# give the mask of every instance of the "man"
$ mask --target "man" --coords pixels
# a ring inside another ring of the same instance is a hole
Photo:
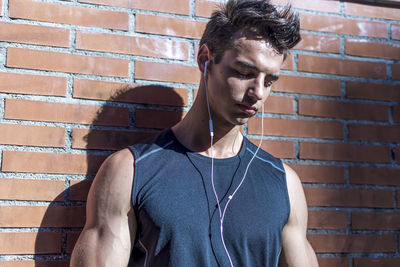
[[[202,76],[197,97],[191,109],[182,121],[153,139],[120,151],[109,157],[102,165],[90,189],[87,204],[87,221],[74,250],[71,261],[72,266],[175,266],[278,266],[292,266],[301,267],[318,266],[315,254],[306,238],[307,208],[301,183],[295,172],[279,160],[249,142],[241,133],[240,127],[261,110],[273,83],[279,78],[280,68],[288,51],[300,40],[298,18],[287,9],[279,12],[265,0],[231,0],[219,11],[214,13],[201,40],[197,60]]]

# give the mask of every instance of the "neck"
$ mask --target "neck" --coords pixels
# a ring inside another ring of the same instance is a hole
[[[172,127],[173,132],[180,143],[190,150],[206,156],[211,157],[211,139],[209,129],[209,118],[205,98],[202,90],[199,90],[197,97],[192,107],[182,121]],[[239,125],[224,125],[214,122],[213,129],[214,133],[212,153],[214,158],[227,158],[237,155],[241,149],[243,138]]]

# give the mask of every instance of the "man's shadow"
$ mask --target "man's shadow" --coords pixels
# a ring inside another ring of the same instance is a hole
[[[160,132],[164,128],[169,127],[179,122],[183,115],[182,108],[187,105],[186,89],[177,89],[156,85],[145,85],[136,87],[126,86],[117,89],[116,93],[107,99],[88,129],[72,129],[72,148],[86,150],[87,169],[84,180],[71,178],[67,181],[66,189],[62,192],[51,202],[44,215],[35,242],[35,253],[34,258],[36,267],[53,266],[69,266],[69,260],[74,246],[84,225],[86,217],[85,205],[88,192],[92,181],[103,160],[112,153]],[[103,124],[110,119],[110,106],[118,106],[129,110],[129,124],[125,127],[109,127],[110,123]],[[158,109],[160,106],[166,107],[162,110]]]

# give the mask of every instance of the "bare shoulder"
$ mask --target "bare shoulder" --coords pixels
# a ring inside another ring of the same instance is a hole
[[[284,168],[286,173],[286,177],[289,197],[291,210],[289,219],[288,224],[298,224],[303,225],[303,228],[307,223],[307,206],[303,188],[301,181],[299,177],[295,171],[290,167],[284,163]]]
[[[88,199],[89,211],[94,214],[115,213],[127,213],[131,208],[131,196],[134,172],[134,158],[129,149],[123,149],[109,156],[102,164],[94,180],[89,193]]]
[[[92,183],[89,193],[86,206],[86,222],[83,230],[77,242],[71,257],[71,266],[127,266],[131,249],[136,232],[136,221],[131,202],[131,194],[133,181],[134,167],[134,157],[128,149],[124,149],[113,154],[104,161]]]
[[[95,182],[102,184],[104,183],[110,186],[109,189],[116,189],[121,190],[126,189],[126,187],[120,188],[122,186],[132,184],[134,171],[134,158],[132,154],[129,149],[123,149],[111,155],[104,161],[99,170],[95,178]]]
[[[288,166],[284,164],[285,171],[290,202],[290,213],[289,218],[282,232],[282,241],[283,253],[281,254],[279,266],[307,266],[318,267],[317,259],[314,251],[307,239],[306,235],[307,231],[307,222],[308,216],[307,205],[301,181],[296,172]]]
[[[299,190],[303,191],[301,181],[299,177],[295,171],[289,166],[287,164],[283,164],[286,175],[287,184],[289,192],[290,193],[294,191],[298,191]]]
[[[106,167],[111,171],[115,172],[122,171],[133,168],[134,158],[131,152],[128,148],[126,148],[112,154],[103,162],[102,167]]]

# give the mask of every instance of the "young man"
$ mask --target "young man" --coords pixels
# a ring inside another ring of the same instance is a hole
[[[202,266],[279,266],[292,266],[301,267],[318,266],[315,254],[306,238],[307,208],[302,186],[295,172],[279,160],[252,144],[241,134],[240,127],[261,110],[273,83],[278,79],[282,63],[288,50],[300,40],[298,18],[287,9],[279,12],[265,0],[231,0],[219,11],[214,13],[201,40],[197,61],[202,77],[197,97],[191,109],[182,121],[153,139],[115,153],[104,162],[91,187],[87,204],[87,221],[74,250],[71,261],[72,266]]]

